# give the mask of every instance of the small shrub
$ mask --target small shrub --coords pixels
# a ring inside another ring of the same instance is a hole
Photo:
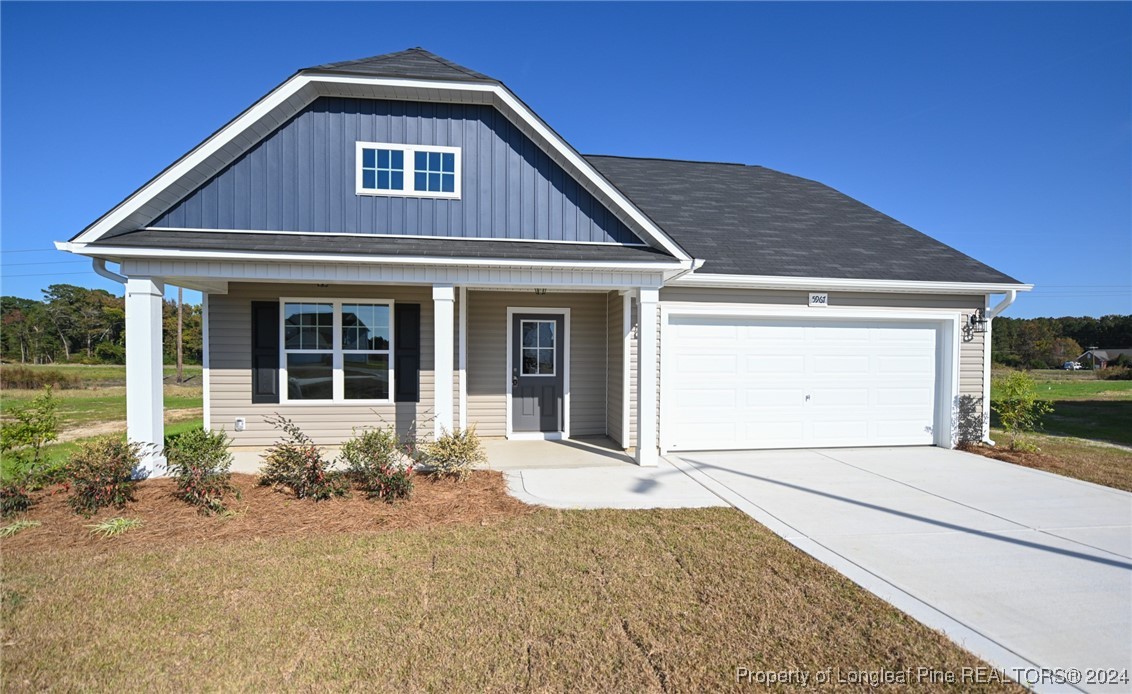
[[[67,474],[72,493],[67,502],[75,512],[88,517],[103,507],[112,505],[121,508],[128,502],[134,500],[133,491],[135,483],[131,476],[141,461],[142,444],[134,442],[128,442],[114,436],[107,436],[82,444],[71,457],[67,467]]]
[[[345,443],[341,450],[341,460],[347,465],[347,473],[358,487],[370,498],[378,498],[388,502],[409,497],[412,491],[412,464],[406,461],[397,435],[389,428],[367,429]]]
[[[1104,380],[1132,380],[1132,368],[1115,366],[1103,369],[1097,369],[1094,373],[1097,379]]]
[[[125,364],[125,346],[107,341],[103,341],[98,344],[94,350],[98,363],[122,365]]]
[[[43,391],[28,404],[11,408],[9,415],[12,420],[0,423],[0,452],[9,464],[14,476],[18,481],[34,486],[38,483],[46,484],[57,480],[51,479],[59,468],[50,464],[46,456],[45,446],[58,438],[58,405],[51,386],[46,386]]]
[[[0,483],[0,516],[5,518],[25,512],[30,509],[33,503],[24,486],[13,482]]]
[[[120,535],[144,524],[140,519],[127,518],[121,517],[116,517],[98,523],[87,526],[90,530],[92,534],[100,535],[104,538],[112,537]]]
[[[992,402],[992,409],[998,414],[1001,424],[1009,437],[1011,449],[1028,449],[1033,447],[1022,442],[1020,438],[1023,433],[1031,432],[1041,427],[1041,417],[1053,411],[1052,405],[1048,401],[1038,399],[1034,381],[1026,372],[1014,371],[1003,377],[996,379],[1001,392],[1000,399]]]
[[[283,433],[282,438],[266,451],[264,467],[257,483],[263,486],[274,486],[288,489],[298,498],[308,498],[322,500],[346,494],[347,486],[344,476],[330,469],[330,463],[324,459],[322,450],[291,420],[276,414],[265,420]]]
[[[35,390],[49,386],[65,389],[77,388],[81,387],[81,380],[76,374],[69,374],[56,370],[35,369],[19,366],[5,366],[0,369],[0,389],[12,389]]]
[[[201,428],[190,430],[178,435],[167,438],[165,450],[168,470],[176,485],[175,497],[197,507],[200,512],[206,514],[222,513],[225,509],[224,496],[238,492],[231,483],[230,469],[232,457],[228,449],[231,441],[223,431],[208,432]]]
[[[487,458],[474,427],[452,432],[445,432],[434,441],[427,442],[422,445],[423,459],[430,468],[433,477],[454,477],[459,480],[465,480],[474,466],[485,463]]]
[[[26,529],[40,526],[42,522],[22,519],[0,528],[0,538],[8,538]]]

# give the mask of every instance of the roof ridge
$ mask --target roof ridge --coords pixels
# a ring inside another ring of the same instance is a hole
[[[730,166],[736,166],[752,168],[767,168],[760,165],[754,164],[747,164],[739,162],[726,162],[657,157],[630,156],[620,155],[596,154],[582,154],[587,158],[596,157],[601,158],[624,159],[671,162],[701,164],[708,164]]]

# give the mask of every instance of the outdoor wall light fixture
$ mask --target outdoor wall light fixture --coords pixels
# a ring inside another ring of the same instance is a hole
[[[967,324],[964,327],[964,332],[969,336],[976,333],[986,333],[988,322],[981,308],[974,313],[969,316]]]

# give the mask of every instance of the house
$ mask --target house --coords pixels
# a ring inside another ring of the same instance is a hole
[[[1090,368],[1097,369],[1104,369],[1122,357],[1132,361],[1132,348],[1116,348],[1094,349],[1086,350],[1087,351],[1075,359],[1076,362],[1089,364]]]
[[[275,436],[263,417],[279,411],[325,445],[340,442],[357,425],[390,422],[403,431],[424,421],[433,432],[475,425],[482,436],[516,438],[610,437],[648,466],[666,451],[780,447],[954,445],[956,404],[962,395],[988,400],[989,320],[1028,286],[822,184],[758,166],[579,154],[501,82],[417,48],[396,53],[300,70],[60,248],[92,259],[97,272],[126,283],[128,436],[141,442],[162,442],[160,298],[167,283],[204,292],[205,425],[229,431],[237,446],[267,446]]]

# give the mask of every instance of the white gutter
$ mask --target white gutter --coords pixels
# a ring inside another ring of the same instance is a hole
[[[665,284],[671,283],[680,278],[691,273],[693,273],[698,269],[703,266],[706,260],[694,258],[689,261],[682,263],[685,268],[665,278]]]
[[[975,294],[1004,293],[1015,294],[1019,291],[1030,291],[1034,285],[1023,284],[888,280],[741,275],[707,274],[684,274],[672,283],[678,286],[791,290],[825,290],[886,292]]]
[[[986,318],[988,322],[988,331],[989,329],[989,321],[998,316],[1016,300],[1017,293],[1017,289],[1006,290],[1006,295],[1000,303],[987,311]],[[1032,288],[1032,285],[1024,285],[1030,288]],[[1027,291],[1028,289],[1022,290]]]
[[[189,250],[176,249],[92,246],[81,243],[56,241],[55,246],[58,250],[95,257],[194,260],[278,261],[342,264],[347,263],[404,265],[436,265],[486,267],[502,267],[623,270],[627,271],[682,270],[689,268],[691,261],[674,260],[666,262],[570,261],[494,258],[463,258],[415,256],[338,255],[243,251]]]
[[[98,275],[124,285],[128,279],[125,276],[111,271],[106,267],[106,260],[101,258],[92,258],[92,265],[93,269]]]

